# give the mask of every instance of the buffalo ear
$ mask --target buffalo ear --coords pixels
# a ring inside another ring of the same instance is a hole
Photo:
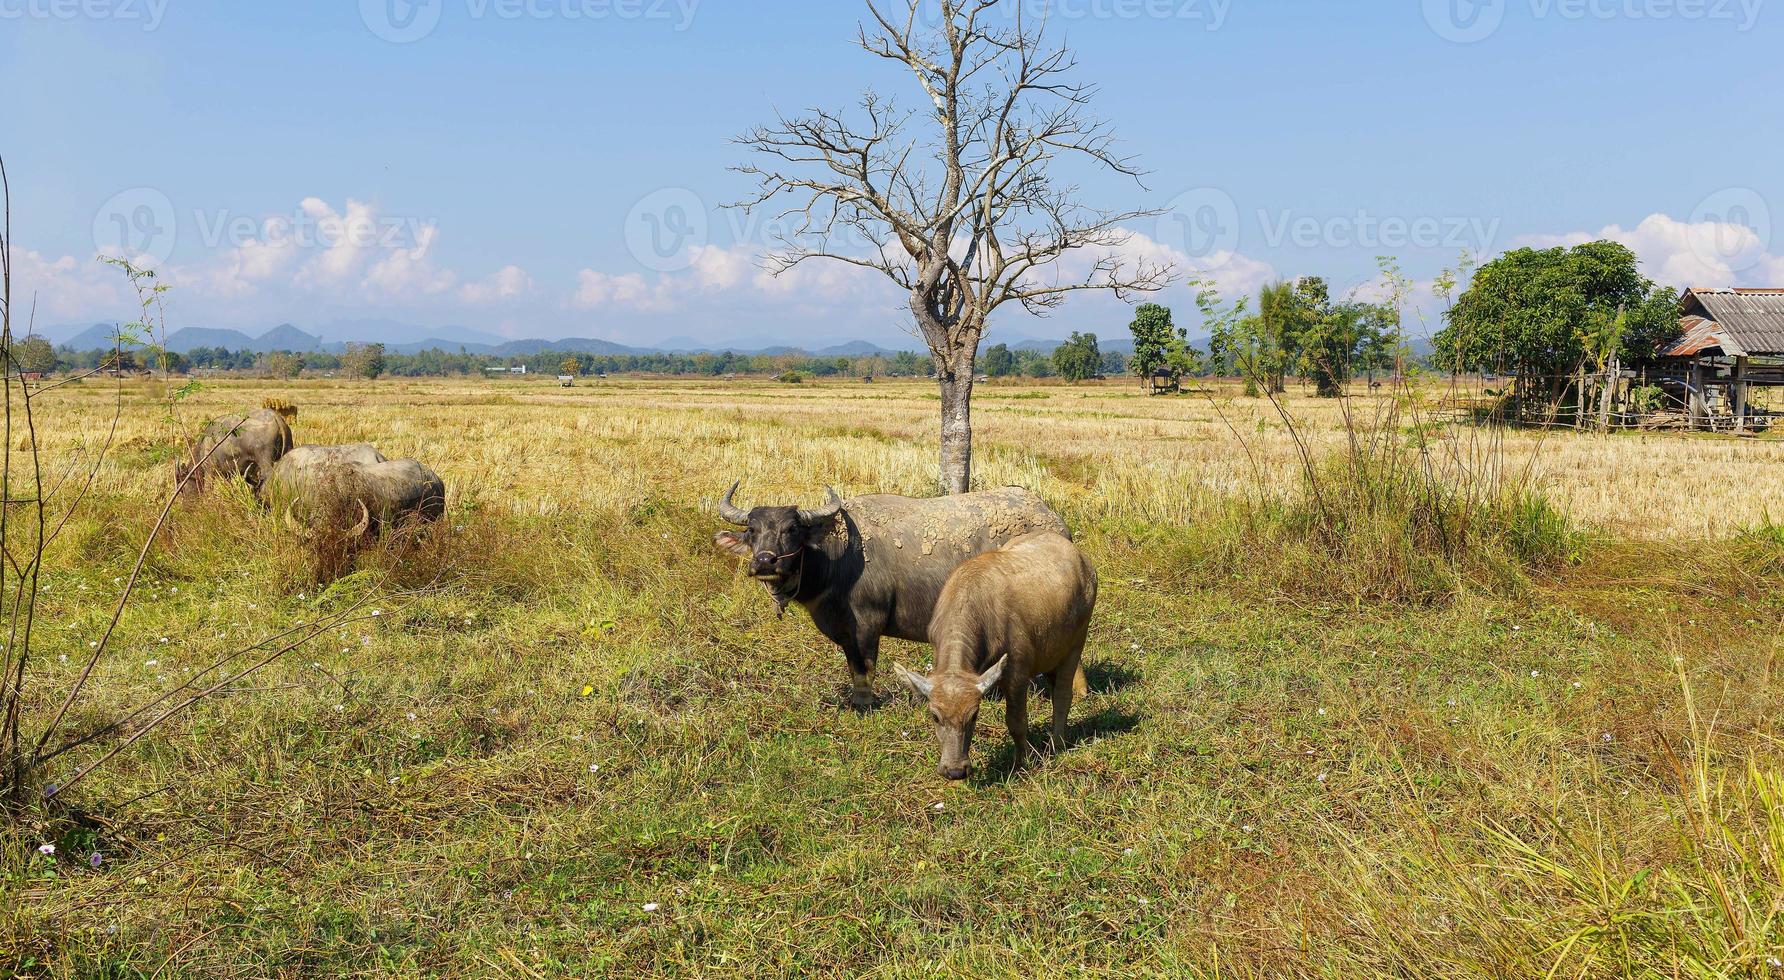
[[[926,700],[931,696],[932,682],[927,678],[910,670],[902,665],[895,663],[894,667],[895,673],[902,682],[920,697]]]
[[[750,531],[741,532],[721,531],[714,535],[714,545],[721,551],[726,551],[742,557],[750,557],[754,552],[749,540]]]

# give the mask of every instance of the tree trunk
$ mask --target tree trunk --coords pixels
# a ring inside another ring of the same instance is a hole
[[[942,492],[949,495],[966,493],[970,491],[972,455],[972,435],[970,411],[970,400],[973,384],[973,351],[957,354],[951,363],[938,363],[942,418],[940,448],[940,484]]]

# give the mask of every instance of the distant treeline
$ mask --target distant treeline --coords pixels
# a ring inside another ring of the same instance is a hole
[[[374,363],[378,374],[405,377],[479,376],[503,369],[525,368],[530,373],[557,375],[572,367],[575,374],[626,373],[721,376],[729,374],[780,375],[789,371],[814,377],[929,374],[932,365],[929,356],[908,351],[895,354],[819,357],[797,352],[773,354],[702,353],[598,354],[550,351],[524,356],[499,356],[433,348],[409,354],[387,352],[378,344],[367,344],[343,354],[320,352],[256,352],[204,346],[182,353],[149,350],[125,351],[124,369],[169,367],[175,371],[240,371],[292,377],[305,372],[362,374]],[[55,370],[79,370],[97,368],[113,358],[114,350],[75,351],[65,347],[55,350]]]
[[[546,351],[526,356],[499,356],[433,348],[410,354],[390,353],[377,344],[366,344],[345,353],[231,350],[220,347],[197,347],[182,354],[151,349],[124,352],[123,369],[259,373],[279,377],[295,377],[306,372],[409,377],[479,376],[505,369],[525,368],[529,373],[555,375],[567,372],[587,376],[605,373],[722,376],[730,374],[776,376],[792,373],[813,377],[927,376],[933,367],[929,355],[910,351],[888,354],[819,357],[799,352],[771,354],[705,353],[594,354]],[[1052,377],[1060,374],[1053,353],[998,344],[988,349],[979,361],[979,371],[990,376]],[[110,361],[113,350],[76,351],[65,347],[54,350],[55,370],[90,370]],[[1126,371],[1127,357],[1113,351],[1100,353],[1102,374],[1118,375]]]

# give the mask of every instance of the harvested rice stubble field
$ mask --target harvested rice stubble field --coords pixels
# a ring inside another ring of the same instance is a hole
[[[209,382],[169,416],[161,383],[126,382],[121,419],[90,499],[53,552],[26,712],[41,727],[102,627],[168,488],[176,441],[209,418],[278,397],[295,403],[298,442],[365,442],[433,465],[450,487],[443,524],[361,555],[359,573],[319,587],[301,541],[234,487],[177,510],[70,728],[94,728],[247,642],[363,600],[366,613],[153,732],[6,837],[0,948],[17,971],[56,976],[545,976],[1490,975],[1765,975],[1782,939],[1784,793],[1780,793],[1778,540],[1761,527],[1784,482],[1784,442],[1671,436],[1508,433],[1502,452],[1585,530],[1570,561],[1436,594],[1385,599],[1360,584],[1376,573],[1236,520],[1236,499],[1293,499],[1300,487],[1296,445],[1273,407],[1236,391],[1147,399],[1129,385],[984,385],[975,400],[979,484],[1030,486],[1067,516],[1104,583],[1086,657],[1093,693],[1075,707],[1070,750],[1014,775],[998,709],[983,713],[973,780],[944,786],[921,708],[893,690],[890,663],[925,664],[926,649],[890,640],[881,656],[881,706],[863,715],[843,709],[844,662],[797,608],[778,620],[765,593],[712,550],[713,498],[741,477],[740,502],[818,502],[823,490],[928,494],[934,478],[935,390],[925,383],[597,380]],[[105,439],[118,388],[93,381],[48,395],[37,446],[49,459],[89,454]],[[1292,393],[1288,408],[1320,456],[1346,443],[1340,407]],[[114,738],[63,756],[62,771],[113,746]],[[1350,411],[1375,413],[1378,398],[1359,391]]]

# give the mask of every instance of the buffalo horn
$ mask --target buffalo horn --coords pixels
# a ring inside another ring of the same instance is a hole
[[[742,481],[738,480],[732,484],[720,501],[718,506],[720,516],[725,520],[735,525],[748,527],[748,513],[733,504],[733,498]]]
[[[349,536],[353,538],[361,537],[369,530],[371,518],[367,507],[363,500],[356,500],[362,515],[360,520],[351,531]]]
[[[826,486],[827,495],[826,502],[823,506],[815,510],[799,509],[798,515],[802,522],[809,524],[814,524],[831,519],[842,509],[844,503],[833,487]]]

